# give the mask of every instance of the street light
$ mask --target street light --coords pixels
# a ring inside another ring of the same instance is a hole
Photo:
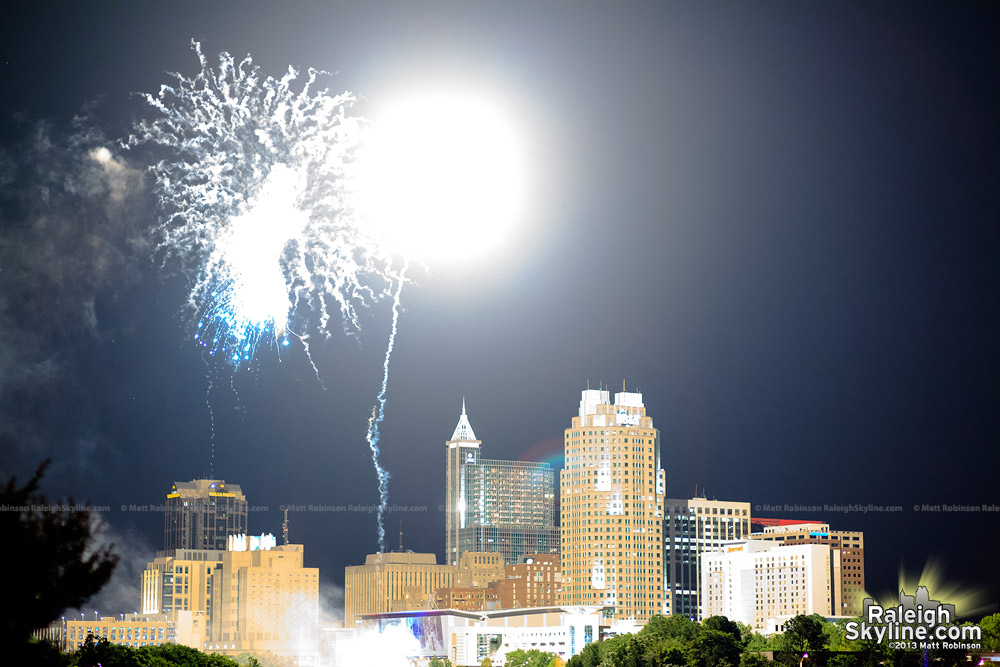
[[[806,651],[802,656],[799,663],[799,667],[802,667],[804,660],[808,658],[808,654]]]

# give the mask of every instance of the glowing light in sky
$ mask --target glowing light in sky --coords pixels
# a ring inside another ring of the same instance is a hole
[[[524,174],[517,138],[509,121],[486,100],[452,95],[424,95],[400,103],[382,112],[367,131],[359,165],[357,198],[359,209],[379,236],[385,238],[393,248],[424,260],[492,250],[510,231],[524,203]]]

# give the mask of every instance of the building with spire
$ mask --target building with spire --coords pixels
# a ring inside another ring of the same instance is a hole
[[[566,605],[599,605],[617,620],[633,619],[640,622],[664,611],[663,550],[662,532],[665,473],[661,466],[659,433],[647,413],[640,392],[627,392],[624,386],[611,403],[609,390],[583,390],[578,412],[565,432],[565,466],[561,473],[561,545],[562,579],[561,604]]]
[[[554,471],[548,463],[499,460],[481,458],[481,445],[470,424],[463,399],[462,412],[451,439],[446,442],[446,563],[457,566],[464,552],[500,552],[506,564],[518,564],[525,554],[559,553],[559,530],[555,523],[555,496]]]

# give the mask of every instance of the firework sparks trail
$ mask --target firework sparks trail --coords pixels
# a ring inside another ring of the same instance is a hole
[[[156,120],[139,123],[128,144],[165,147],[170,153],[153,166],[162,221],[157,230],[163,263],[186,273],[193,281],[188,304],[195,315],[195,339],[213,355],[221,354],[235,365],[251,362],[261,343],[287,345],[294,329],[304,331],[313,326],[326,335],[333,310],[339,310],[345,331],[359,332],[358,310],[387,295],[398,279],[390,254],[354,213],[350,189],[352,171],[367,122],[348,113],[356,98],[347,92],[336,96],[315,88],[320,72],[310,69],[298,91],[294,85],[300,75],[292,68],[280,79],[262,75],[249,56],[238,63],[229,54],[221,54],[218,72],[211,67],[195,41],[201,71],[191,79],[174,72],[175,82],[144,98],[160,114]]]
[[[388,482],[390,475],[381,465],[379,461],[380,450],[378,444],[380,436],[378,427],[384,418],[389,371],[389,364],[394,345],[397,330],[401,291],[404,283],[405,265],[400,274],[400,278],[394,297],[392,311],[392,324],[383,365],[383,377],[380,389],[368,423],[366,438],[372,453],[372,460],[378,479],[378,486],[380,501],[377,511],[377,528],[379,548],[379,553],[384,553],[385,547],[384,513],[388,503]]]
[[[383,515],[388,499],[388,473],[379,465],[378,428],[384,417],[389,361],[395,338],[405,269],[395,269],[391,252],[354,211],[351,185],[367,122],[349,112],[356,99],[349,91],[335,96],[315,88],[319,71],[310,69],[302,82],[293,67],[280,79],[262,75],[249,56],[238,62],[223,52],[217,71],[209,65],[197,42],[191,42],[202,69],[192,78],[173,72],[174,83],[144,98],[158,113],[156,120],[139,122],[126,144],[131,148],[146,147],[167,153],[152,166],[160,212],[158,251],[164,267],[184,273],[193,284],[187,299],[197,343],[236,367],[251,365],[261,345],[282,349],[292,336],[300,340],[321,385],[305,332],[317,330],[327,337],[331,318],[338,312],[345,332],[359,334],[358,310],[394,293],[392,324],[377,403],[368,427],[368,440],[379,482],[378,534],[380,550],[384,549]]]

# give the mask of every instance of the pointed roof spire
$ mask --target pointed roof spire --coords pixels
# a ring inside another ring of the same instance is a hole
[[[462,407],[462,413],[452,437],[450,441],[476,441],[477,439],[467,417],[465,400],[463,396]]]

